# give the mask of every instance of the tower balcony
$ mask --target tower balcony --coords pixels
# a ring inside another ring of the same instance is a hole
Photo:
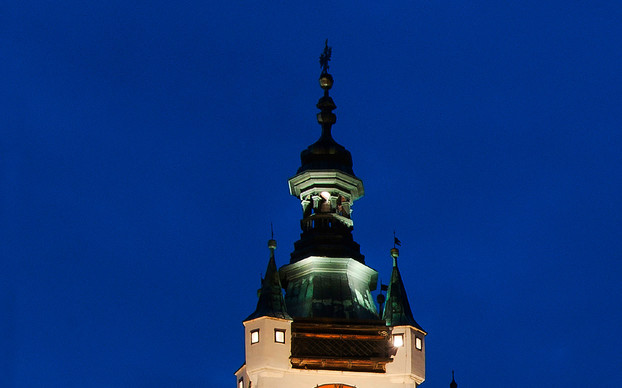
[[[301,228],[303,232],[307,232],[313,230],[320,232],[330,233],[334,231],[345,230],[351,230],[353,227],[353,221],[350,219],[334,213],[317,213],[311,215],[308,217],[301,220]]]

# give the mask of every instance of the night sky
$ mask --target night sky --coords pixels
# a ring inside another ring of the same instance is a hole
[[[368,265],[379,271],[383,283],[390,279],[393,230],[402,242],[400,266],[415,317],[427,332],[427,388],[447,387],[454,368],[459,387],[609,387],[622,385],[622,6],[619,1],[448,1],[358,2],[126,1],[7,1],[0,9],[0,387],[235,387],[233,373],[244,361],[242,320],[254,310],[261,276],[267,265],[271,221],[278,242],[277,265],[285,265],[299,235],[300,203],[289,194],[287,181],[300,165],[299,153],[320,136],[315,104],[320,96],[318,59],[327,37],[334,50],[330,70],[336,81],[330,93],[338,107],[333,137],[352,152],[355,173],[365,182],[365,196],[354,204],[354,234]]]

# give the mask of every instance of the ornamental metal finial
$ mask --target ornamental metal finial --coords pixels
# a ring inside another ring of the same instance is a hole
[[[328,47],[328,40],[327,38],[325,42],[325,46],[324,50],[319,59],[320,64],[322,68],[322,75],[328,73],[329,66],[328,63],[330,60],[332,51],[332,47]]]
[[[275,251],[277,244],[275,239],[274,241],[274,236],[273,225],[271,221],[271,237],[269,241],[268,242],[268,246],[271,251],[271,256],[275,255],[274,254],[274,249]]]

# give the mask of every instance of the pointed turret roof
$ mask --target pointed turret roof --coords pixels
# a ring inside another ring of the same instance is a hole
[[[450,388],[457,388],[457,383],[455,381],[454,376],[454,372],[452,369],[452,382],[450,384]]]
[[[292,319],[287,312],[282,292],[282,288],[275,260],[276,241],[272,239],[268,243],[270,251],[270,257],[266,271],[265,276],[262,281],[262,287],[260,291],[259,299],[255,311],[244,320],[246,321],[261,317],[270,317],[286,319]]]
[[[411,309],[408,300],[406,291],[397,264],[397,258],[399,255],[399,251],[396,247],[391,249],[391,254],[393,258],[393,270],[387,294],[387,298],[383,318],[386,322],[387,326],[393,326],[408,325],[425,332],[413,317]]]

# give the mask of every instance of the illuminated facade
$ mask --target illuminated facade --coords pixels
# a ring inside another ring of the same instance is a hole
[[[270,256],[255,311],[244,320],[245,340],[245,363],[235,372],[237,388],[311,388],[316,387],[399,388],[416,387],[425,380],[425,332],[413,317],[397,262],[399,252],[395,247],[391,250],[393,269],[383,312],[381,303],[378,308],[370,293],[377,288],[378,273],[367,265],[352,235],[353,222],[351,217],[353,202],[364,195],[363,182],[353,173],[351,153],[332,139],[331,129],[337,118],[333,112],[336,107],[329,93],[334,80],[327,70],[330,50],[327,46],[321,60],[323,67],[320,84],[324,92],[318,103],[318,121],[322,128],[320,139],[301,153],[301,166],[289,181],[290,193],[301,201],[302,211],[300,240],[296,242],[288,264],[277,269],[275,255],[276,241],[269,240]]]

